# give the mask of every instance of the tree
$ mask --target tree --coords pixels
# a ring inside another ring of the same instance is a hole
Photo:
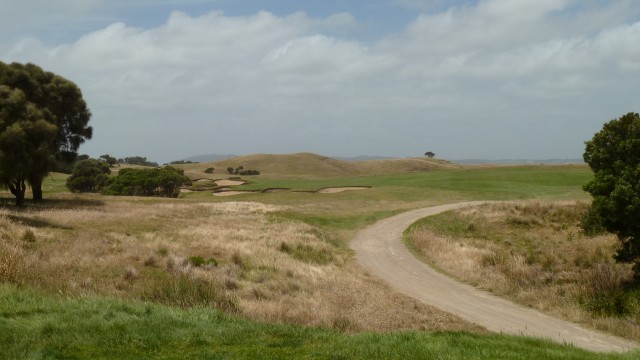
[[[166,166],[161,168],[147,169],[121,169],[118,175],[103,192],[108,195],[150,196],[173,197],[178,197],[182,185],[191,184],[191,180],[184,176],[184,171],[170,166]]]
[[[72,82],[62,77],[46,71],[34,64],[26,64],[13,63],[9,65],[0,62],[0,84],[5,85],[13,89],[19,89],[24,93],[26,100],[34,105],[41,113],[42,119],[56,127],[56,135],[51,141],[55,159],[60,162],[70,163],[74,161],[79,147],[82,143],[92,137],[92,129],[88,124],[91,117],[91,113],[82,97],[80,89]],[[32,187],[34,200],[42,200],[42,180],[54,166],[52,162],[47,162],[47,168],[38,169],[34,167],[32,172],[27,176],[27,180]]]
[[[9,189],[16,198],[16,206],[23,206],[26,188],[26,183],[31,176],[45,177],[54,161],[54,142],[57,132],[57,127],[45,120],[42,112],[33,104],[27,101],[25,94],[20,89],[13,89],[0,84],[0,182]]]
[[[426,152],[425,154],[423,154],[429,158],[433,158],[435,157],[435,153],[434,153],[430,151]]]
[[[634,264],[636,280],[640,280],[640,130],[640,115],[636,113],[628,113],[618,119],[614,119],[605,124],[601,130],[593,136],[592,140],[586,142],[584,161],[590,166],[594,173],[594,178],[584,186],[584,190],[590,193],[594,197],[588,216],[597,217],[599,223],[608,231],[617,235],[621,245],[616,255],[616,259],[621,262],[629,262]]]
[[[159,167],[158,163],[154,162],[148,161],[146,157],[137,156],[134,156],[130,157],[126,157],[121,161],[127,164],[142,165],[142,166]]]
[[[118,160],[114,157],[109,154],[104,154],[99,157],[99,159],[109,165],[109,167],[113,167],[116,164],[118,164]]]
[[[98,192],[108,185],[109,181],[108,176],[111,172],[109,163],[92,159],[85,159],[77,162],[75,165],[71,176],[67,178],[66,185],[71,192]]]

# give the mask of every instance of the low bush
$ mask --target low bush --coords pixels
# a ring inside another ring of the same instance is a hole
[[[71,192],[81,193],[92,192],[99,192],[108,185],[109,181],[110,167],[108,163],[92,159],[87,159],[85,160],[78,161],[74,167],[72,174],[67,180],[66,185]]]
[[[183,170],[168,166],[162,168],[148,169],[121,169],[118,175],[104,192],[105,194],[110,195],[145,196],[176,197],[179,195],[181,186],[191,184],[191,180],[184,176]]]

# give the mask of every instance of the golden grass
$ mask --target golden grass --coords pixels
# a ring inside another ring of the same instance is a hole
[[[105,295],[131,299],[143,299],[175,306],[205,305],[239,313],[253,320],[330,327],[346,331],[374,330],[387,331],[406,329],[461,330],[482,331],[477,326],[393,292],[385,285],[365,274],[356,264],[349,250],[335,234],[298,222],[281,219],[272,214],[287,208],[250,202],[189,203],[170,200],[144,201],[114,198],[100,205],[82,206],[53,205],[32,207],[26,210],[0,209],[0,231],[4,241],[0,242],[0,281],[31,285],[70,296]]]
[[[608,314],[598,301],[609,301],[619,295],[625,282],[632,277],[630,265],[614,263],[613,255],[617,240],[611,235],[589,238],[582,235],[578,226],[580,215],[588,208],[586,203],[565,202],[561,203],[541,202],[533,202],[525,204],[492,204],[450,212],[426,221],[424,225],[415,228],[410,234],[410,241],[428,261],[457,278],[518,302],[560,317],[635,340],[640,340],[640,309],[630,304],[629,311],[620,315]]]

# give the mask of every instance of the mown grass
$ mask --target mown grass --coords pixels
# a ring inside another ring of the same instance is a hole
[[[295,326],[254,323],[207,308],[181,309],[139,302],[127,302],[106,298],[87,297],[83,298],[63,298],[46,295],[37,291],[0,283],[0,358],[7,359],[268,359],[519,359],[636,359],[640,353],[614,354],[596,354],[566,346],[527,338],[498,335],[475,335],[467,333],[419,332],[406,332],[387,334],[364,333],[356,335],[348,335],[330,330]]]
[[[252,178],[250,183],[237,188],[245,190],[253,190],[269,188],[286,188],[301,191],[314,191],[322,188],[348,186],[371,186],[373,191],[346,193],[342,195],[371,197],[372,193],[377,198],[391,200],[416,200],[430,198],[435,194],[442,196],[452,196],[469,200],[474,199],[500,200],[544,197],[549,198],[564,198],[585,197],[580,187],[592,177],[592,173],[587,166],[568,165],[564,166],[527,166],[476,168],[408,173],[407,174],[314,180],[280,180]]]
[[[348,237],[357,229],[374,222],[382,217],[406,210],[445,203],[469,200],[505,200],[538,198],[553,199],[588,199],[581,187],[593,177],[591,170],[587,166],[565,165],[561,166],[528,166],[473,168],[431,171],[392,175],[308,180],[302,179],[282,179],[278,180],[251,177],[248,184],[233,188],[240,190],[257,190],[271,188],[285,188],[303,192],[250,193],[224,198],[217,198],[209,192],[197,192],[186,194],[183,199],[197,201],[251,201],[288,206],[292,210],[282,213],[283,217],[299,220],[309,224],[341,230],[347,230],[343,236]],[[367,185],[370,189],[332,194],[311,193],[323,188]]]

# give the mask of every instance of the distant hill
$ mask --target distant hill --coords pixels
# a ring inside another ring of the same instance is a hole
[[[374,156],[360,155],[361,156],[349,157],[332,157],[338,160],[354,161],[358,161],[379,160],[400,159],[397,157],[377,156]]]
[[[247,169],[251,169],[261,171],[261,177],[272,178],[301,178],[312,179],[338,177],[381,175],[455,168],[460,166],[445,160],[420,158],[386,159],[354,161],[346,160],[340,160],[312,153],[297,153],[293,154],[257,154],[235,157],[227,159],[195,164],[179,165],[185,170],[185,174],[193,178],[229,176],[225,170],[229,167],[235,168],[241,166]],[[204,170],[210,167],[215,168],[215,173],[205,175]]]
[[[188,157],[180,160],[186,161],[197,162],[208,162],[227,159],[230,158],[236,157],[238,155],[226,154],[228,155],[216,154],[204,154],[200,155],[197,155]]]
[[[581,159],[548,159],[542,160],[520,159],[503,159],[497,160],[475,159],[464,159],[460,160],[455,160],[452,162],[459,164],[466,164],[470,165],[481,164],[511,165],[543,164],[547,165],[562,164],[584,164],[584,161]]]

